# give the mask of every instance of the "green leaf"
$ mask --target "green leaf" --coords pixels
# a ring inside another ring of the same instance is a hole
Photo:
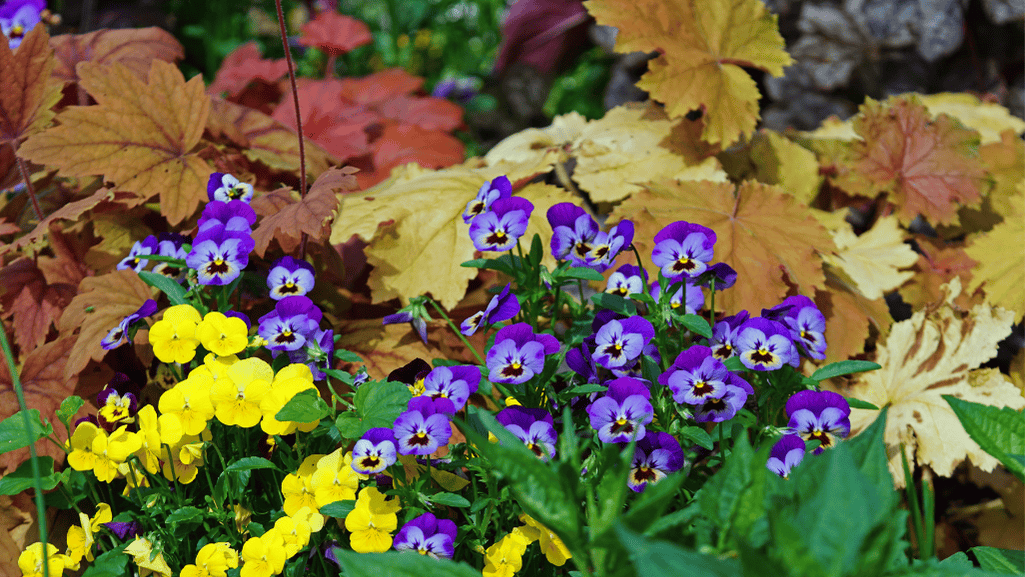
[[[604,277],[599,273],[593,269],[582,267],[572,267],[567,269],[560,274],[561,278],[577,279],[591,281],[603,281]]]
[[[671,473],[658,482],[648,483],[641,495],[630,505],[629,509],[622,517],[623,522],[633,530],[643,533],[657,521],[664,518],[664,514],[675,499],[679,488],[687,478],[683,472]]]
[[[747,539],[758,523],[763,525],[757,530],[764,534],[766,480],[768,471],[765,466],[765,455],[758,457],[748,442],[746,435],[741,435],[727,458],[722,468],[702,487],[696,498],[703,512],[720,530],[725,531],[738,538]]]
[[[583,384],[567,389],[562,393],[569,396],[578,396],[598,392],[603,392],[607,390],[607,386],[598,384]]]
[[[481,258],[468,261],[461,263],[460,267],[481,269],[488,270],[496,270],[504,273],[510,276],[515,276],[513,268],[510,260],[490,259],[485,259]]]
[[[981,569],[995,572],[1018,575],[1025,573],[1025,553],[1017,550],[1012,550],[981,546],[972,547],[969,552],[973,554],[979,563]]]
[[[59,421],[65,425],[70,427],[70,421],[84,404],[84,400],[78,396],[72,395],[63,400],[55,415]]]
[[[739,356],[732,356],[723,361],[723,362],[727,369],[734,372],[744,371],[748,369],[744,366]]]
[[[276,465],[267,459],[259,457],[247,457],[236,460],[225,468],[222,474],[260,469],[271,469],[280,470]]]
[[[853,409],[881,410],[880,408],[871,403],[858,399],[850,397],[845,397],[849,405]]]
[[[363,433],[362,425],[359,418],[354,411],[350,411],[339,414],[335,421],[335,425],[343,438],[350,439],[357,439],[361,437]]]
[[[336,547],[332,549],[345,577],[480,577],[481,573],[468,565],[445,559],[433,559],[425,555],[420,555],[413,552],[359,553]]]
[[[408,403],[412,396],[407,385],[402,383],[387,381],[375,381],[360,386],[353,398],[358,426],[358,434],[351,435],[342,434],[348,438],[359,438],[370,429],[378,427],[391,427],[397,417],[406,410]],[[340,432],[343,427],[339,426]]]
[[[204,511],[195,507],[187,506],[176,510],[166,517],[164,522],[168,525],[183,524],[197,524],[201,522],[205,515]]]
[[[942,396],[948,402],[969,435],[982,449],[997,459],[1013,474],[1020,480],[1025,481],[1025,471],[1020,456],[1025,454],[1025,431],[1022,426],[1022,413],[1008,407],[996,407],[962,400],[950,395]]]
[[[274,417],[279,421],[291,421],[301,423],[308,423],[319,420],[331,413],[327,404],[320,396],[316,389],[307,389],[298,393],[283,406]]]
[[[540,235],[535,233],[532,239],[530,251],[527,259],[531,265],[532,268],[537,269],[543,258],[544,254],[544,250]]]
[[[598,293],[591,296],[591,301],[598,306],[611,311],[628,316],[633,316],[636,312],[636,306],[634,302],[617,295],[606,293]]]
[[[462,508],[468,507],[472,504],[467,499],[459,495],[453,493],[441,492],[427,497],[429,501],[436,504]]]
[[[647,577],[742,577],[741,565],[734,559],[723,560],[712,556],[686,550],[666,541],[649,539],[635,533],[619,523],[615,529],[621,542],[628,552],[637,575]]]
[[[16,470],[0,478],[0,495],[14,495],[34,487],[34,477],[30,458],[19,465]],[[42,489],[48,491],[56,487],[60,480],[62,474],[53,472],[54,460],[50,457],[38,457],[40,469]]]
[[[692,314],[686,314],[679,317],[680,323],[690,331],[709,339],[713,338],[713,332],[706,319],[698,315]]]
[[[319,509],[320,513],[326,516],[336,518],[345,518],[354,508],[355,504],[355,500],[342,500],[330,503]]]
[[[127,542],[98,556],[85,570],[81,577],[122,577],[129,573],[126,569],[131,556],[124,554],[123,550],[127,544]]]
[[[696,444],[708,450],[712,450],[714,446],[714,442],[710,435],[702,428],[694,426],[689,426],[680,431],[681,436],[692,441]]]
[[[811,378],[817,381],[821,381],[838,376],[880,369],[881,365],[870,361],[854,360],[846,360],[829,364],[815,371]]]
[[[48,424],[43,423],[39,410],[35,409],[28,409],[30,429],[26,432],[24,421],[23,411],[17,412],[0,422],[0,454],[24,448],[47,436],[53,432],[52,427]]]
[[[335,358],[347,363],[354,363],[358,364],[363,363],[363,359],[357,354],[353,352],[343,349],[335,349],[334,354]]]
[[[180,284],[161,274],[146,271],[138,272],[139,277],[148,285],[156,288],[168,296],[170,303],[173,305],[187,304],[186,291]]]

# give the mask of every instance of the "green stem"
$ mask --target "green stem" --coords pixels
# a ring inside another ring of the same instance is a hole
[[[714,277],[711,281],[710,309],[709,314],[709,320],[710,326],[714,331],[715,323],[715,280]]]
[[[935,494],[932,484],[932,477],[931,470],[923,466],[922,473],[923,521],[923,548],[920,548],[920,556],[925,559],[932,559],[935,555]]]
[[[485,361],[477,351],[475,347],[473,347],[444,311],[433,299],[426,299],[442,317],[451,329],[459,338],[468,349],[473,352],[474,355],[482,366],[486,365]]]
[[[921,559],[924,546],[924,535],[925,531],[923,519],[919,505],[919,501],[912,474],[905,453],[903,444],[901,444],[900,451],[905,479],[905,490],[906,496],[911,512],[912,521],[918,547],[918,555]]]

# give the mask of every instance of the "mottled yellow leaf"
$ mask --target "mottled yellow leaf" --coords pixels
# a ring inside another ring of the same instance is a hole
[[[878,220],[872,228],[859,236],[855,235],[849,225],[840,228],[832,234],[838,250],[836,254],[823,254],[823,261],[835,268],[835,272],[847,285],[855,287],[857,291],[870,300],[878,299],[886,292],[896,288],[913,275],[913,271],[899,271],[898,269],[912,267],[919,257],[904,241],[904,235],[898,224],[896,216],[892,215]]]
[[[756,168],[753,177],[760,182],[779,185],[804,204],[811,204],[817,195],[823,181],[815,153],[775,132],[769,131],[762,131],[755,137],[750,150],[751,159]]]
[[[1025,233],[1025,219],[1018,216],[1006,220],[994,227],[990,232],[978,234],[964,251],[969,257],[979,262],[968,288],[972,291],[981,285],[986,293],[988,303],[1014,310],[1016,321],[1020,322],[1025,315]],[[1025,213],[1025,198],[1015,197],[1008,200],[1012,206],[1017,205],[1016,212],[1020,215]]]
[[[998,103],[984,102],[972,94],[951,92],[928,95],[917,95],[933,117],[944,114],[954,117],[965,126],[979,132],[982,144],[999,142],[1003,131],[1008,129],[1017,135],[1025,131],[1025,121],[1013,116],[1008,109]]]
[[[550,171],[554,163],[562,163],[567,160],[566,147],[576,139],[584,128],[587,122],[586,118],[575,112],[553,118],[552,125],[542,129],[527,128],[504,139],[492,148],[484,157],[490,167],[504,163],[511,167],[516,166],[537,167],[541,168],[538,173]],[[510,175],[510,180],[516,182],[514,178]]]

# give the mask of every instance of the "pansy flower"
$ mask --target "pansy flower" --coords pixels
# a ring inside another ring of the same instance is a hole
[[[238,201],[248,204],[252,199],[254,193],[254,189],[252,185],[246,183],[240,182],[237,178],[230,174],[215,172],[210,175],[208,182],[208,199],[212,202],[217,201],[221,202]]]
[[[411,550],[436,559],[441,558],[451,559],[454,553],[454,542],[457,536],[457,528],[454,522],[446,519],[437,519],[433,514],[428,512],[414,518],[405,524],[396,535],[393,541],[393,547],[398,551]]]
[[[133,313],[127,316],[101,340],[101,347],[105,350],[110,350],[117,347],[125,340],[132,325],[144,318],[153,315],[157,310],[157,303],[152,299],[147,299],[139,309]]]
[[[627,479],[628,486],[635,492],[642,492],[649,483],[655,483],[666,477],[670,473],[677,471],[684,465],[684,454],[678,440],[670,434],[663,432],[650,432],[641,439],[636,444],[630,472]]]
[[[189,240],[184,236],[177,233],[160,233],[157,237],[158,244],[157,251],[157,255],[177,259],[184,261],[188,254],[183,245]],[[186,268],[180,264],[159,261],[155,263],[152,272],[165,276],[177,282],[181,282],[185,276]]]
[[[477,250],[502,252],[512,249],[526,230],[534,205],[529,201],[520,197],[510,197],[496,200],[487,211],[475,217],[470,225],[469,234]]]
[[[558,341],[554,336],[546,334],[535,334],[527,323],[517,323],[501,329],[496,333],[493,346],[489,349],[486,359],[486,365],[489,371],[489,380],[494,383],[517,384],[525,382],[543,370],[546,356],[558,352],[560,346]]]
[[[655,245],[652,255],[652,262],[661,268],[661,272],[666,278],[675,281],[684,276],[693,278],[705,271],[714,254],[713,248],[716,241],[715,231],[703,226],[683,221],[677,221],[666,226],[657,233],[654,238]]]
[[[753,389],[749,383],[743,379],[734,375],[726,382],[726,391],[721,397],[708,399],[702,404],[695,408],[694,418],[698,422],[722,422],[732,419],[754,393]]]
[[[714,356],[719,359],[724,361],[728,358],[736,355],[736,342],[742,326],[749,319],[749,314],[745,309],[735,315],[726,317],[714,324],[713,331],[713,337],[710,344]]]
[[[514,318],[520,311],[520,304],[516,295],[511,293],[511,285],[507,284],[500,293],[493,297],[485,309],[474,314],[463,321],[460,326],[462,334],[469,336],[475,333],[480,326],[493,324]]]
[[[477,216],[487,212],[494,202],[500,199],[511,197],[511,184],[506,176],[499,176],[492,180],[484,183],[480,188],[474,199],[467,203],[466,207],[462,215],[464,222],[468,224]]]
[[[419,396],[425,396],[424,380],[431,371],[433,367],[421,358],[416,358],[402,367],[394,370],[388,375],[387,380],[406,384],[414,397]]]
[[[654,336],[654,329],[650,322],[642,317],[636,316],[623,319],[612,319],[599,328],[595,335],[595,349],[592,355],[593,360],[599,365],[609,369],[620,368],[637,359]]]
[[[767,468],[781,477],[788,478],[790,471],[802,461],[806,452],[806,445],[804,440],[798,434],[789,434],[784,436],[772,447],[769,458],[766,464]]]
[[[645,438],[645,425],[651,422],[653,415],[653,408],[650,402],[650,392],[642,380],[629,377],[621,377],[610,382],[607,392],[587,407],[591,425],[597,432],[600,440],[607,443],[628,443],[636,436],[637,440]]]
[[[824,316],[813,301],[804,295],[797,295],[789,297],[776,307],[762,311],[763,317],[779,321],[788,328],[793,341],[808,357],[819,360],[825,359],[825,353],[827,346],[824,335],[826,326]]]
[[[607,232],[599,232],[592,241],[591,250],[584,256],[585,264],[599,272],[603,272],[611,266],[622,250],[630,246],[633,240],[634,232],[634,224],[628,220],[623,220]]]
[[[496,420],[523,442],[536,456],[544,461],[550,460],[556,453],[557,434],[554,428],[554,422],[550,413],[544,409],[538,408],[529,408],[516,405],[511,405],[496,413]]]
[[[116,266],[116,270],[124,270],[131,269],[137,272],[142,271],[150,261],[142,257],[149,255],[153,255],[158,249],[158,244],[157,237],[151,235],[140,241],[136,241],[126,257],[119,262]]]
[[[409,401],[408,410],[397,418],[393,426],[399,454],[406,455],[412,454],[421,455],[428,455],[435,452],[441,446],[447,443],[451,435],[449,415],[454,414],[454,406],[447,398],[431,399],[427,397],[414,397]]]
[[[334,333],[332,329],[318,329],[306,337],[304,347],[293,351],[285,351],[291,363],[303,363],[311,370],[314,380],[323,380],[326,376],[324,370],[330,368],[334,350]]]
[[[202,319],[198,311],[189,304],[182,304],[173,306],[165,310],[163,318],[152,326],[149,333],[149,340],[153,348],[154,355],[162,362],[187,363],[194,358],[196,349],[200,343],[196,335],[196,328]]]
[[[140,387],[136,384],[126,375],[122,373],[116,373],[114,377],[101,391],[96,398],[98,410],[97,415],[97,423],[110,433],[120,425],[134,422],[134,416],[136,412],[138,402],[137,397]]]
[[[203,285],[225,285],[234,281],[248,264],[249,256],[255,245],[253,238],[229,232],[222,227],[214,227],[197,236],[190,252],[186,258],[186,264],[198,272],[198,282]]]
[[[354,446],[352,452],[351,468],[357,473],[367,475],[379,473],[397,461],[396,441],[392,429],[377,427],[368,430]]]
[[[736,350],[742,362],[748,369],[760,371],[770,371],[780,369],[785,363],[797,367],[800,361],[797,350],[792,341],[789,331],[785,326],[778,322],[763,318],[752,318],[745,322],[741,327],[736,339]]]
[[[742,379],[728,370],[722,362],[713,356],[710,347],[695,345],[680,353],[668,371],[660,375],[658,379],[659,383],[671,390],[675,401],[692,405],[701,405],[710,400],[722,398],[726,393],[728,384],[743,388],[737,381]]]
[[[208,230],[215,228],[219,226],[230,232],[240,233],[246,235],[251,234],[251,228],[256,220],[256,214],[250,205],[238,200],[233,200],[228,202],[212,201],[205,206],[197,223],[197,236]]]
[[[607,282],[605,292],[626,298],[633,294],[643,294],[645,284],[644,277],[644,271],[639,267],[629,264],[624,264],[611,274]]]
[[[315,282],[314,268],[308,262],[285,255],[273,263],[267,277],[267,284],[271,299],[279,300],[289,296],[304,296],[313,289]]]
[[[598,367],[593,359],[594,343],[594,335],[585,338],[580,347],[569,350],[566,355],[565,360],[569,368],[579,375],[585,383],[600,383],[600,378],[598,372]]]
[[[553,230],[553,235],[551,241],[551,250],[554,257],[560,260],[570,260],[573,266],[587,266],[587,257],[594,247],[594,241],[600,230],[599,226],[590,215],[586,213],[584,209],[572,203],[565,202],[553,205],[547,212],[547,218]]]
[[[823,391],[805,390],[792,395],[786,404],[786,412],[789,419],[788,427],[806,441],[817,440],[821,444],[814,450],[814,454],[821,454],[825,449],[834,447],[838,438],[845,438],[849,435],[851,427],[849,417],[851,409],[845,398],[833,391]]]
[[[258,333],[267,343],[266,347],[273,351],[294,351],[303,347],[307,339],[318,329],[322,316],[321,310],[308,298],[304,296],[290,296],[277,301],[275,310],[260,318]]]
[[[700,286],[705,286],[712,288],[714,280],[714,290],[722,290],[732,287],[735,283],[738,276],[736,272],[732,267],[725,263],[717,263],[710,266],[700,275],[694,280],[694,284]]]
[[[45,0],[9,0],[0,7],[0,29],[7,39],[9,46],[12,51],[18,48],[25,35],[41,21],[41,13],[46,7]]]
[[[433,369],[425,378],[423,383],[424,395],[433,399],[442,398],[449,399],[453,404],[456,411],[462,409],[470,395],[477,391],[481,377],[479,369],[475,366],[440,366]]]

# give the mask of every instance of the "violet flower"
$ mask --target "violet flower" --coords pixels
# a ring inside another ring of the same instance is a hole
[[[322,315],[321,310],[308,298],[304,296],[293,296],[282,299],[276,302],[275,310],[265,315],[259,319],[258,335],[267,342],[266,348],[273,351],[295,351],[303,347],[310,336],[318,330]]]
[[[158,242],[157,255],[177,259],[184,261],[188,254],[184,248],[184,244],[189,240],[184,236],[177,233],[160,233],[157,237]],[[180,282],[185,279],[186,268],[180,265],[168,262],[159,261],[155,263],[152,272],[162,275],[176,282]]]
[[[267,283],[270,297],[275,300],[279,300],[289,296],[303,296],[307,294],[313,289],[315,282],[315,275],[313,267],[307,262],[286,255],[276,260],[272,265],[267,278]]]
[[[778,475],[784,478],[788,478],[790,471],[802,461],[806,452],[806,447],[805,442],[799,435],[793,434],[789,434],[784,436],[772,447],[769,458],[766,464],[767,468]]]
[[[397,461],[397,452],[394,432],[389,428],[378,427],[369,429],[353,447],[351,466],[354,471],[360,474],[369,475],[379,473]]]
[[[714,290],[721,290],[731,288],[735,283],[738,276],[735,270],[726,263],[717,263],[710,266],[700,275],[695,279],[694,285],[712,287],[712,282],[714,279]]]
[[[441,558],[451,559],[454,553],[454,542],[457,537],[457,528],[454,522],[446,519],[438,519],[431,513],[427,512],[412,519],[403,525],[394,538],[393,543],[394,548],[399,551],[409,550],[416,551],[422,555],[426,555],[436,559]]]
[[[512,249],[525,232],[534,206],[530,201],[520,197],[509,197],[496,200],[487,211],[475,217],[470,225],[469,234],[477,250],[502,252]]]
[[[211,202],[216,201],[224,202],[235,201],[240,201],[247,204],[251,202],[254,193],[254,189],[252,185],[246,183],[240,182],[237,178],[230,174],[216,172],[211,174],[208,183],[208,198]]]
[[[500,199],[511,197],[511,184],[506,176],[499,176],[492,180],[484,183],[480,188],[474,199],[467,203],[466,207],[462,215],[464,222],[468,224],[477,216],[487,212],[494,202]]]
[[[545,355],[557,353],[560,347],[558,340],[554,336],[546,334],[535,334],[527,323],[517,323],[500,329],[496,334],[493,345],[488,352],[486,359],[486,365],[489,370],[489,380],[494,383],[511,384],[519,384],[527,381],[544,369]]]
[[[593,249],[593,243],[600,230],[593,218],[580,207],[570,203],[566,202],[553,205],[547,212],[547,218],[553,230],[553,234],[550,245],[553,256],[560,260],[571,260],[572,266],[583,267],[588,265],[586,259]]]
[[[120,540],[125,541],[130,537],[138,536],[142,534],[142,527],[137,521],[119,522],[110,522],[102,523],[103,526],[115,534]]]
[[[433,369],[423,380],[424,395],[433,399],[442,398],[449,399],[455,407],[455,411],[461,410],[464,406],[470,395],[477,391],[481,377],[479,367],[467,365],[459,365],[455,366],[440,366]]]
[[[240,276],[242,271],[248,264],[249,255],[256,244],[251,237],[228,232],[223,227],[215,227],[197,236],[190,252],[185,259],[188,266],[197,271],[198,283],[204,285],[227,285]]]
[[[607,443],[629,443],[635,436],[639,440],[645,438],[645,425],[651,422],[653,415],[653,408],[650,402],[650,392],[644,382],[630,377],[622,377],[609,382],[609,387],[604,396],[596,400],[587,407],[591,425],[597,432],[600,440]]]
[[[125,341],[129,330],[131,326],[140,320],[153,314],[157,311],[157,303],[152,299],[148,299],[142,304],[138,310],[127,316],[101,340],[101,347],[105,350],[110,350],[118,346]]]
[[[0,5],[0,29],[7,39],[9,46],[12,51],[18,48],[25,35],[41,21],[41,12],[46,9],[45,0],[9,0]]]
[[[154,254],[158,249],[158,242],[156,236],[151,235],[140,241],[136,241],[130,250],[129,254],[116,265],[116,270],[124,270],[131,269],[136,272],[140,272],[147,266],[150,261],[141,257]]]
[[[197,223],[197,237],[206,231],[219,226],[230,232],[247,236],[251,234],[251,229],[256,220],[256,214],[250,205],[238,200],[232,200],[227,202],[211,201],[205,206]]]
[[[500,293],[492,298],[485,309],[474,314],[464,320],[459,327],[463,335],[469,336],[473,334],[483,325],[490,325],[514,318],[520,311],[520,304],[516,295],[511,293],[511,285],[507,284]]]
[[[748,400],[749,396],[754,395],[754,390],[748,382],[731,373],[732,377],[726,382],[726,390],[722,397],[708,399],[694,411],[694,419],[698,422],[722,422],[732,419]]]
[[[442,445],[447,443],[451,435],[449,415],[454,413],[454,405],[447,399],[432,400],[426,397],[414,397],[409,401],[408,410],[397,418],[393,426],[399,454],[404,455],[414,454],[419,455],[431,455]]]
[[[645,283],[643,270],[639,267],[629,264],[624,264],[611,274],[607,282],[605,292],[626,298],[631,294],[643,294]]]
[[[705,271],[714,254],[713,248],[716,241],[715,231],[703,226],[683,221],[677,221],[666,226],[654,236],[655,245],[652,255],[652,260],[655,265],[660,267],[663,275],[674,282],[684,276],[693,278]]]
[[[427,328],[426,321],[422,318],[416,317],[409,311],[401,311],[385,316],[382,320],[382,325],[410,323],[425,345],[427,342]]]
[[[662,432],[650,432],[637,442],[633,458],[630,472],[627,479],[628,486],[635,492],[642,492],[646,487],[648,483],[655,483],[666,477],[670,473],[680,470],[685,462],[683,451],[677,439],[668,433]]]
[[[745,309],[735,315],[726,317],[714,324],[713,331],[713,337],[710,344],[715,357],[724,361],[728,358],[736,355],[736,342],[743,324],[748,320],[749,314]]]
[[[620,252],[630,246],[633,240],[634,232],[634,224],[628,220],[622,220],[608,232],[599,232],[592,241],[591,250],[584,256],[585,264],[598,272],[603,272],[611,267]]]
[[[294,350],[285,350],[291,363],[305,364],[310,368],[314,381],[326,378],[324,370],[330,368],[334,347],[334,334],[332,329],[318,329],[305,336],[305,342],[301,348]]]
[[[636,316],[620,320],[613,319],[604,324],[595,334],[595,350],[592,355],[593,360],[599,365],[611,370],[622,367],[637,359],[654,336],[654,329],[650,322],[642,317]]]
[[[587,337],[579,348],[570,349],[566,355],[565,360],[570,369],[582,377],[585,383],[591,383],[596,384],[600,382],[598,374],[598,368],[593,359],[594,343],[594,335]]]
[[[390,372],[387,378],[388,381],[398,382],[406,384],[414,397],[425,395],[424,381],[432,369],[431,365],[420,358],[416,358],[405,365]]]
[[[750,319],[743,324],[737,336],[736,343],[736,350],[743,364],[749,369],[759,371],[770,371],[780,369],[785,363],[797,367],[800,361],[797,350],[792,341],[789,331],[785,326],[778,322],[759,317]]]
[[[554,428],[554,422],[550,413],[544,409],[538,408],[530,408],[514,405],[507,407],[496,414],[496,420],[523,442],[538,458],[547,461],[556,455],[557,434]]]
[[[832,391],[805,390],[794,394],[788,400],[785,408],[789,421],[788,426],[805,441],[817,440],[821,445],[812,452],[817,455],[836,444],[838,438],[845,438],[849,435],[851,426],[849,418],[851,408],[844,397]]]
[[[809,297],[802,295],[787,297],[780,305],[762,311],[763,317],[779,321],[788,328],[793,341],[808,357],[819,360],[825,359],[826,343],[824,333],[826,327],[824,316],[813,301]]]
[[[733,379],[741,379],[726,368],[724,364],[713,356],[710,347],[695,345],[680,353],[669,370],[658,377],[658,382],[671,390],[675,401],[692,405],[702,405],[708,400],[721,398],[726,394],[727,384]]]
[[[114,431],[119,426],[133,422],[138,406],[138,396],[141,392],[141,387],[123,373],[116,373],[109,383],[98,394],[96,398],[97,410],[97,424],[109,433]]]

